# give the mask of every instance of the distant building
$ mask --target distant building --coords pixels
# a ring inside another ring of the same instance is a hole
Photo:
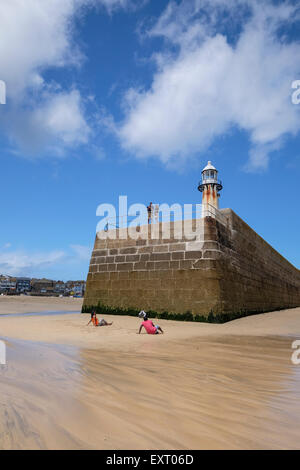
[[[2,276],[0,280],[0,293],[16,293],[16,279],[8,277],[6,277],[6,278]]]
[[[31,282],[31,290],[33,294],[38,295],[53,295],[54,293],[55,281],[46,279],[33,279]]]
[[[85,285],[86,285],[85,281],[80,280],[78,281],[67,281],[66,284],[66,292],[70,295],[80,296],[84,296],[85,289]]]
[[[73,289],[73,292],[75,296],[84,296],[84,292],[85,288],[84,284],[78,284],[80,285],[75,285]]]
[[[17,292],[22,293],[31,291],[31,278],[21,277],[16,279],[16,288]]]
[[[64,295],[65,293],[65,291],[66,287],[64,282],[62,281],[57,281],[55,284],[54,288],[54,292],[60,295]]]

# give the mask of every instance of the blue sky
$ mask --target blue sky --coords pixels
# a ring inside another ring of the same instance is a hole
[[[117,203],[119,195],[128,195],[128,203],[191,203],[202,202],[197,187],[202,168],[210,159],[218,169],[224,186],[220,202],[221,207],[230,207],[284,256],[300,269],[298,188],[300,177],[300,107],[291,102],[291,83],[300,78],[300,12],[296,2],[201,0],[178,1],[74,0],[2,0],[0,7],[0,79],[6,81],[8,103],[0,105],[1,191],[0,273],[65,279],[80,279],[86,276],[97,223],[96,208],[101,203]]]

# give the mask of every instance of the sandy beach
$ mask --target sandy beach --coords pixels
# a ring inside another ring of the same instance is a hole
[[[89,316],[68,312],[81,311],[80,299],[4,298],[0,299],[0,336],[7,343],[7,365],[0,367],[1,396],[0,401],[0,449],[280,449],[300,449],[300,367],[291,363],[292,341],[300,338],[300,308],[249,317],[222,325],[167,321],[159,321],[166,334],[154,336],[137,335],[139,319],[132,317],[108,316],[113,326],[100,328],[86,327]],[[37,312],[61,311],[65,314],[44,316],[2,316],[8,313]]]
[[[3,314],[29,313],[47,311],[55,312],[56,311],[80,311],[82,306],[82,298],[60,297],[45,297],[39,296],[33,297],[24,295],[16,296],[5,296],[0,296],[0,315]]]

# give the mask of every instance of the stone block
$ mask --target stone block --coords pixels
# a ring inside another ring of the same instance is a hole
[[[134,264],[134,270],[146,270],[146,262],[137,262],[135,263]]]
[[[135,247],[128,247],[124,248],[121,248],[119,251],[120,254],[135,254],[137,252],[137,248]]]
[[[136,262],[140,261],[140,256],[139,254],[135,254],[133,255],[126,255],[126,262]]]
[[[153,246],[153,253],[162,252],[166,252],[170,251],[168,250],[168,246],[167,244],[163,244],[161,245]]]
[[[144,246],[140,248],[139,249],[139,253],[152,253],[153,251],[153,246]]]
[[[186,254],[182,251],[183,252],[179,252],[175,251],[176,252],[172,252],[172,258],[170,259],[175,260],[183,260],[185,255]]]
[[[186,251],[185,254],[185,259],[190,260],[190,259],[194,260],[201,259],[202,257],[202,251]]]
[[[169,253],[152,253],[150,256],[150,261],[165,261],[170,260],[171,256],[171,254]]]
[[[98,267],[99,272],[107,271],[107,269],[108,265],[106,264],[99,264]]]
[[[116,271],[117,265],[114,263],[108,263],[107,266],[107,271],[111,272],[112,271]]]
[[[170,263],[167,261],[157,261],[154,263],[155,265],[154,269],[157,270],[162,270],[169,269],[170,267]]]
[[[129,263],[123,263],[117,264],[117,270],[120,271],[132,271],[133,269],[133,262]]]
[[[125,262],[126,258],[125,259],[125,255],[119,255],[115,256],[115,263],[120,263]]]
[[[186,247],[186,244],[184,243],[173,243],[169,245],[169,251],[171,252],[175,251],[176,252],[184,251]]]
[[[183,260],[181,261],[180,262],[180,269],[192,269],[193,265],[192,267],[192,260]]]

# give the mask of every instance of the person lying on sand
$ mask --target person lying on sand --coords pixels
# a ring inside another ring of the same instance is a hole
[[[92,322],[94,326],[109,326],[113,324],[113,322],[109,323],[105,321],[107,320],[101,319],[98,320],[97,316],[95,312],[92,312],[91,314],[91,318],[87,326]]]
[[[159,334],[161,331],[162,335],[164,333],[162,329],[159,325],[154,325],[154,323],[150,320],[144,315],[145,316],[141,316],[141,317],[143,320],[141,325],[140,326],[138,334],[140,334],[143,327],[144,327],[147,333],[150,334]]]

